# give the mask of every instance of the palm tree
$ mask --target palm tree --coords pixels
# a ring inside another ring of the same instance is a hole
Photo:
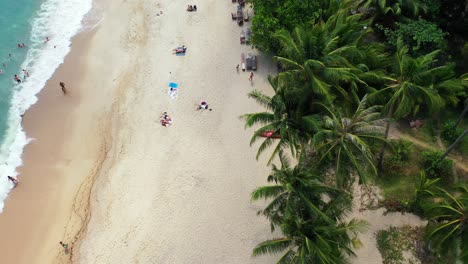
[[[300,26],[295,28],[292,33],[282,29],[275,35],[281,46],[281,56],[274,57],[280,64],[285,71],[278,74],[277,78],[281,88],[290,89],[289,85],[292,79],[304,86],[302,104],[310,105],[311,99],[318,97],[330,102],[338,95],[349,100],[347,87],[360,85],[366,85],[358,77],[359,70],[350,63],[347,58],[358,52],[355,46],[369,29],[365,29],[368,22],[361,20],[361,15],[350,15],[348,9],[342,9],[325,21],[321,21],[311,26]]]
[[[461,122],[468,111],[468,99],[467,97],[464,101],[464,106],[465,106],[463,110],[457,120],[455,124],[453,129],[456,129]]]
[[[268,240],[261,243],[256,246],[253,251],[254,256],[266,254],[276,254],[285,252],[277,263],[282,264],[286,263],[290,264],[311,263],[327,263],[332,264],[347,263],[346,257],[355,255],[353,251],[361,242],[357,239],[357,234],[366,227],[366,222],[354,219],[348,222],[336,222],[325,214],[323,214],[318,218],[307,220],[298,218],[293,214],[287,216],[281,227],[284,237]]]
[[[245,114],[240,117],[246,119],[245,127],[248,128],[258,124],[263,125],[253,135],[250,143],[251,145],[262,138],[264,139],[257,153],[257,159],[267,148],[276,143],[276,146],[273,151],[268,162],[270,164],[276,155],[283,149],[289,147],[293,156],[296,156],[302,142],[306,141],[308,137],[306,132],[301,126],[301,113],[297,111],[297,104],[293,97],[286,95],[286,91],[279,91],[277,81],[269,77],[269,81],[276,94],[272,97],[268,96],[260,91],[256,90],[249,93],[249,97],[255,99],[255,101],[264,107],[269,111]],[[272,134],[280,137],[280,140],[273,137],[262,137],[265,132],[272,132]]]
[[[443,160],[449,153],[455,149],[455,148],[463,139],[467,134],[468,136],[468,127],[455,141],[452,145],[449,146],[446,151],[440,158],[440,160]]]
[[[333,198],[340,190],[322,184],[320,176],[316,172],[297,165],[293,168],[290,167],[290,163],[281,150],[279,153],[279,159],[281,163],[281,169],[272,164],[272,173],[267,177],[267,182],[276,184],[260,187],[253,191],[251,195],[252,200],[256,201],[261,199],[270,200],[269,204],[263,210],[258,212],[270,220],[272,231],[283,221],[286,213],[292,207],[297,211],[306,206],[301,199],[302,194],[316,207],[322,207],[325,203],[321,200],[323,194]]]
[[[357,234],[366,224],[362,221],[352,220],[347,223],[341,221],[349,207],[349,197],[339,190],[321,184],[317,175],[298,166],[291,169],[283,154],[279,154],[282,165],[281,170],[274,165],[272,173],[268,178],[269,182],[273,182],[277,184],[258,188],[252,194],[252,200],[269,199],[270,203],[260,213],[264,215],[271,221],[272,229],[279,226],[285,237],[268,240],[257,245],[252,252],[254,256],[265,254],[285,252],[278,263],[344,263],[347,255],[354,255],[352,246],[358,243]],[[324,196],[328,198],[325,203]]]
[[[442,100],[438,94],[438,88],[447,84],[450,79],[454,78],[453,70],[451,65],[436,66],[436,57],[439,51],[435,51],[417,58],[413,58],[408,55],[408,47],[404,45],[400,38],[397,42],[397,50],[394,57],[394,66],[390,77],[391,83],[384,88],[370,95],[370,99],[377,99],[386,103],[383,109],[388,118],[400,118],[406,116],[411,113],[418,111],[421,105],[427,106],[429,110],[437,112],[442,104]],[[383,169],[383,161],[385,144],[380,151],[379,160],[379,169]],[[385,138],[388,138],[390,123],[387,123]]]
[[[435,250],[439,254],[444,257],[445,261],[452,263],[456,263],[457,259],[461,263],[468,263],[468,188],[465,186],[459,186],[456,190],[455,196],[442,189],[440,189],[443,194],[443,201],[434,203],[434,204],[426,208],[426,215],[430,220],[426,228],[426,236],[431,248]]]
[[[336,176],[336,183],[338,187],[344,187],[350,174],[351,170],[355,170],[359,176],[362,183],[366,183],[369,176],[376,175],[377,171],[374,162],[374,156],[369,145],[378,141],[385,142],[383,136],[385,119],[381,118],[380,110],[381,106],[375,106],[367,107],[367,94],[361,100],[354,114],[350,117],[346,117],[341,110],[333,107],[320,104],[326,112],[321,121],[322,125],[320,130],[314,134],[312,141],[320,156],[319,165],[326,161],[333,163]]]
[[[418,185],[416,186],[414,196],[411,205],[413,213],[419,215],[423,214],[422,209],[427,200],[436,196],[439,190],[438,183],[440,180],[440,178],[431,179],[427,178],[427,177],[424,171],[420,171],[420,180]]]
[[[417,17],[419,13],[426,11],[426,7],[421,1],[415,0],[360,0],[357,5],[358,7],[363,8],[374,11],[374,16],[376,17],[391,14],[394,16],[402,16],[404,15],[411,18]]]

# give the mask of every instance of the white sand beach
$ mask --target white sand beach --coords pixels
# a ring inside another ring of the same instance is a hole
[[[254,102],[247,100],[246,93],[253,88],[248,80],[248,73],[236,73],[235,66],[239,62],[241,51],[249,51],[250,47],[240,47],[238,40],[240,29],[230,18],[230,11],[236,7],[229,2],[212,0],[197,2],[198,12],[185,12],[186,4],[165,1],[157,5],[136,1],[109,8],[110,13],[100,30],[117,26],[129,29],[123,39],[121,52],[128,52],[127,66],[116,80],[122,91],[113,107],[110,146],[91,198],[91,218],[81,242],[76,244],[74,260],[80,263],[266,263],[264,258],[251,258],[251,250],[255,244],[269,237],[269,226],[266,220],[256,216],[257,206],[250,204],[249,193],[257,186],[264,183],[269,171],[264,162],[255,160],[255,148],[249,148],[250,132],[243,130],[243,121],[238,118],[241,114],[259,109]],[[254,82],[254,87],[269,89],[265,78],[272,69],[266,68],[268,64],[262,56],[262,63]],[[161,127],[159,117],[164,110],[175,119],[171,127]],[[168,82],[179,83],[179,96],[174,100],[167,95]],[[183,44],[189,48],[185,57],[175,57],[170,50]],[[214,111],[195,111],[196,104],[205,99]],[[118,16],[111,14],[122,10],[133,10],[128,14]],[[101,44],[99,30],[94,41]]]
[[[0,238],[0,245],[11,249],[4,263],[271,263],[275,257],[251,257],[252,248],[259,242],[272,237],[267,220],[255,214],[262,206],[250,202],[249,194],[255,188],[264,184],[269,171],[265,160],[255,161],[256,148],[248,146],[252,131],[244,130],[240,114],[262,109],[245,95],[254,88],[269,91],[267,76],[275,73],[274,64],[264,55],[259,55],[259,68],[251,85],[248,72],[236,72],[235,66],[240,63],[240,52],[259,54],[257,50],[239,44],[240,27],[231,20],[230,13],[237,7],[229,1],[204,0],[194,3],[167,1],[105,1],[96,2],[105,19],[94,31],[81,34],[74,40],[71,54],[40,95],[40,100],[25,116],[25,127],[34,142],[26,148],[21,184],[12,195],[5,212],[9,217],[0,221],[0,230],[9,230],[8,237]],[[45,186],[39,189],[41,199],[36,199],[22,187],[38,182]],[[171,127],[161,127],[158,119],[164,110],[175,119]],[[174,100],[167,95],[169,81],[179,83],[179,95]],[[23,231],[12,223],[26,210],[33,212],[20,223],[28,228]],[[171,49],[183,44],[188,47],[186,56],[174,56]],[[65,81],[71,92],[64,97],[57,88],[58,81]],[[196,107],[204,99],[213,110],[197,111]],[[199,11],[190,13],[185,11],[187,4],[196,4]],[[59,241],[69,244],[71,252],[64,254]]]

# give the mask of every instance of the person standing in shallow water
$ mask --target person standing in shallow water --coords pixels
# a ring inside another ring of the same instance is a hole
[[[11,176],[8,176],[8,180],[12,182],[14,185],[14,187],[16,187],[18,183],[18,180],[15,178]]]
[[[68,92],[67,91],[65,87],[65,83],[64,82],[60,82],[59,84],[61,88],[64,95]]]

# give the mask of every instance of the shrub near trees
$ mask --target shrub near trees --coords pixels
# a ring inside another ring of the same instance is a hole
[[[443,52],[434,48],[444,48],[443,38],[449,36],[436,27],[421,25],[418,15],[429,16],[427,1],[396,0],[378,1],[342,1],[252,0],[255,13],[252,26],[254,46],[272,53],[283,71],[269,79],[275,95],[269,96],[255,90],[248,95],[266,109],[265,112],[243,114],[246,128],[256,127],[250,144],[261,140],[257,156],[274,146],[268,162],[274,167],[268,179],[271,185],[257,188],[252,194],[252,200],[266,199],[269,203],[260,213],[269,219],[272,228],[282,233],[283,237],[259,243],[253,251],[253,255],[281,253],[278,263],[345,263],[358,243],[357,234],[365,224],[355,221],[345,222],[344,217],[350,209],[349,194],[353,175],[357,175],[362,185],[377,175],[376,167],[379,155],[382,164],[386,156],[383,150],[392,146],[386,140],[391,118],[395,119],[411,117],[417,114],[435,116],[444,108],[457,107],[467,94],[466,78],[456,78],[455,65],[440,57]],[[421,176],[421,184],[416,188],[410,210],[431,218],[431,227],[444,224],[450,220],[437,216],[438,210],[425,210],[422,204],[434,204],[435,186],[441,176],[447,185],[453,180],[450,175],[446,160],[440,161],[441,153],[431,154],[426,157],[427,176]],[[374,22],[379,20],[392,29],[395,47],[391,47],[385,35],[374,34]],[[444,251],[445,244],[432,243],[438,255],[464,256],[464,249]],[[419,39],[411,35],[411,27],[403,28],[411,23],[421,28]],[[290,151],[297,165],[292,168],[285,158],[286,151]],[[465,233],[458,231],[450,241],[463,241]],[[428,241],[439,236],[435,231],[428,235]],[[424,36],[428,31],[435,34],[432,40]],[[331,186],[328,181],[330,172],[334,180]],[[279,157],[280,168],[273,164]],[[384,17],[373,16],[379,11]]]

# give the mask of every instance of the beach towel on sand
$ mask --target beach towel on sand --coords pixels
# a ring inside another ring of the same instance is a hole
[[[168,95],[173,99],[177,98],[178,94],[178,86],[180,86],[176,83],[170,82],[169,84]]]

